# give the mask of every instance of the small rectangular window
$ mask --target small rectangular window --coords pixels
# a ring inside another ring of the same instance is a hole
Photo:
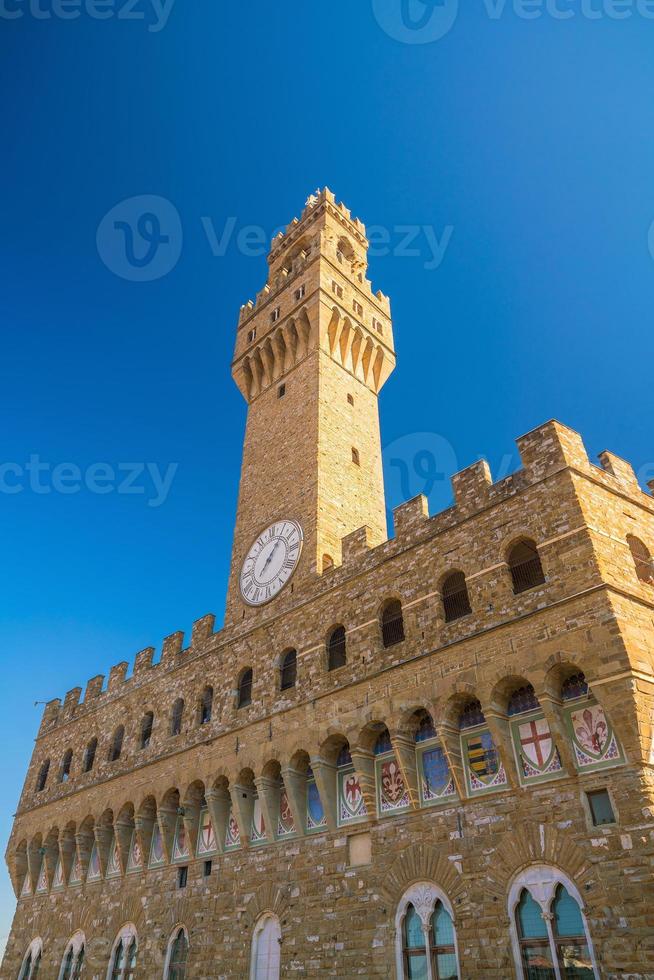
[[[363,316],[363,307],[358,301],[354,300],[353,303],[353,309],[356,314],[360,316]]]
[[[252,328],[248,333],[247,337],[248,343],[251,343],[255,340],[256,336],[256,328]]]
[[[295,301],[299,301],[304,298],[306,289],[305,285],[303,283],[295,292]]]
[[[285,384],[281,384],[278,389],[277,394],[278,394],[278,398],[283,398],[286,392],[286,386]]]
[[[339,298],[343,298],[343,289],[336,281],[332,281],[332,290]]]
[[[281,311],[279,306],[272,311],[271,316],[271,322],[274,323],[276,322],[280,319]]]
[[[594,827],[615,823],[615,816],[608,791],[603,789],[586,793]]]
[[[338,261],[341,265],[343,262],[343,255],[341,251],[337,249],[336,256]]]
[[[204,863],[204,870],[203,868],[204,877],[210,877],[212,870],[212,861],[207,859]]]
[[[374,329],[381,334],[383,334],[383,325],[380,321],[375,318],[374,317],[372,322]]]
[[[186,887],[188,878],[188,866],[183,866],[178,868],[178,874],[177,887],[181,889]]]

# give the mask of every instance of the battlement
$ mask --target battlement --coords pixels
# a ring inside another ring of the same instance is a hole
[[[401,551],[424,538],[449,532],[491,507],[502,503],[564,470],[572,470],[598,482],[608,490],[627,495],[636,503],[648,509],[654,518],[654,496],[640,488],[633,466],[614,454],[605,450],[599,456],[600,466],[591,462],[580,434],[554,419],[516,439],[522,465],[517,471],[494,483],[487,460],[477,461],[452,476],[453,506],[430,516],[427,498],[419,494],[393,510],[394,538],[375,546],[371,529],[363,526],[342,539],[342,562],[324,578],[325,588],[332,588],[352,575],[367,571],[388,556]],[[101,701],[120,696],[144,679],[177,666],[220,637],[221,631],[215,632],[215,615],[208,614],[193,622],[189,646],[184,648],[184,631],[173,632],[162,641],[160,661],[154,663],[155,647],[147,647],[136,654],[132,676],[128,676],[129,664],[123,660],[111,668],[106,688],[104,675],[97,675],[88,680],[82,701],[82,687],[75,687],[66,693],[63,703],[57,698],[48,702],[44,711],[39,735],[43,735],[58,724],[69,721]]]
[[[39,731],[39,738],[58,725],[73,720],[90,708],[128,693],[144,679],[153,679],[157,674],[180,665],[186,657],[191,658],[209,642],[220,635],[220,631],[214,632],[215,614],[208,614],[192,623],[191,639],[188,647],[184,647],[184,631],[176,631],[162,640],[161,656],[158,662],[154,663],[156,649],[152,646],[143,649],[134,656],[132,674],[128,677],[130,662],[121,661],[110,668],[107,684],[105,688],[106,675],[98,674],[88,680],[82,700],[82,687],[75,687],[66,693],[63,703],[59,697],[46,703]]]
[[[320,254],[335,260],[339,242],[327,241],[324,236],[326,216],[330,217],[343,231],[348,247],[353,248],[352,259],[353,284],[372,301],[390,318],[390,299],[379,290],[374,291],[371,281],[366,276],[368,242],[365,226],[359,218],[352,218],[350,210],[342,203],[337,202],[335,196],[327,187],[310,195],[299,219],[294,217],[284,232],[279,232],[273,240],[268,258],[269,268],[268,281],[253,300],[249,300],[240,307],[238,330],[250,322],[251,318],[305,270],[306,266]]]

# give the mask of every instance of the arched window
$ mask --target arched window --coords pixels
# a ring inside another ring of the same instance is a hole
[[[207,686],[203,691],[200,702],[199,721],[200,725],[208,724],[211,720],[212,715],[213,697],[214,692],[212,686]]]
[[[36,792],[40,792],[46,787],[50,765],[50,760],[46,759],[41,765],[37,779],[36,788]]]
[[[463,572],[455,572],[448,576],[444,582],[441,588],[445,622],[451,622],[472,613],[465,576]]]
[[[240,708],[250,705],[252,700],[252,692],[253,676],[252,669],[248,668],[241,675],[238,686],[237,703],[237,707]]]
[[[396,599],[388,602],[384,605],[381,616],[381,626],[383,647],[388,648],[398,643],[402,642],[405,638],[402,605],[400,601]]]
[[[518,975],[522,980],[600,980],[586,922],[583,913],[583,902],[573,883],[557,869],[542,865],[528,867],[517,877],[510,890],[509,905],[513,949]]]
[[[395,918],[396,950],[396,973],[399,980],[411,980],[416,977],[425,980],[459,980],[458,956],[452,909],[448,899],[438,887],[430,882],[420,882],[411,886],[400,901]]]
[[[641,540],[633,536],[629,535],[627,540],[635,566],[637,576],[640,581],[650,585],[654,585],[654,563],[648,548]]]
[[[331,633],[327,642],[328,664],[328,670],[334,670],[346,665],[346,632],[344,626],[337,626]]]
[[[148,711],[144,716],[141,723],[140,744],[141,749],[145,749],[149,746],[151,739],[153,726],[154,716],[152,711]]]
[[[110,749],[109,760],[111,762],[117,761],[121,755],[124,737],[124,726],[120,725],[116,730],[113,737]]]
[[[279,980],[281,960],[281,927],[278,917],[271,913],[265,913],[258,921],[255,926],[252,939],[250,980]]]
[[[295,687],[297,678],[297,654],[296,650],[292,649],[285,654],[282,659],[280,669],[280,689],[283,691]]]
[[[42,942],[40,938],[33,940],[25,954],[18,976],[18,980],[37,980],[39,972],[42,956]]]
[[[508,554],[507,561],[511,574],[514,594],[519,594],[544,583],[545,579],[539,554],[535,543],[530,540],[522,540],[514,545]]]
[[[69,748],[64,754],[61,765],[59,776],[59,782],[62,783],[69,781],[73,755],[73,751]]]
[[[138,945],[136,929],[133,925],[127,924],[120,931],[114,943],[106,980],[135,980],[135,975],[138,952]]]
[[[511,716],[537,710],[541,707],[535,693],[534,689],[531,684],[527,684],[513,691],[508,701],[507,714]]]
[[[189,946],[187,934],[184,927],[179,927],[173,934],[170,939],[167,952],[166,967],[164,973],[165,980],[185,980]]]
[[[68,945],[63,958],[59,975],[59,980],[81,980],[85,957],[85,938],[83,933],[79,932],[73,936]]]
[[[181,733],[184,708],[184,701],[182,698],[178,698],[174,703],[171,718],[171,728],[170,730],[171,736],[176,736]]]
[[[589,687],[583,672],[579,672],[567,678],[563,683],[561,689],[561,696],[563,701],[573,700],[589,694]]]
[[[90,772],[93,768],[98,742],[97,738],[93,737],[87,745],[84,756],[83,769],[84,773]]]

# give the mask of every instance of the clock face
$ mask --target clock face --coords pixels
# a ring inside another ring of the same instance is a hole
[[[275,597],[287,583],[295,570],[300,558],[303,541],[303,533],[299,524],[292,520],[281,520],[274,523],[260,534],[248,552],[242,567],[240,577],[240,588],[243,599],[248,605],[255,606],[263,605]]]

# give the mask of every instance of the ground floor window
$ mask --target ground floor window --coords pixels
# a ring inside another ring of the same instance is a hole
[[[252,943],[250,980],[279,980],[281,963],[281,929],[278,917],[271,913],[267,913],[260,917],[255,926]]]
[[[598,980],[599,976],[595,963],[590,937],[583,912],[583,903],[575,885],[556,869],[545,866],[534,866],[521,874],[513,884],[510,895],[514,949],[519,976],[524,980]]]
[[[396,964],[398,977],[402,980],[458,980],[459,974],[455,931],[451,906],[446,896],[432,883],[424,882],[412,886],[405,894],[399,904],[396,917]]]

